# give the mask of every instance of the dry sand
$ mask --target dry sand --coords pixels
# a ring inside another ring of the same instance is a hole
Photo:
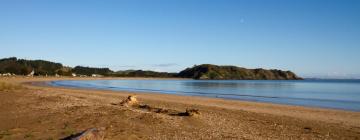
[[[137,93],[82,89],[76,89],[44,86],[43,84],[28,82],[36,82],[56,80],[76,80],[72,78],[7,78],[1,77],[0,81],[16,85],[23,85],[14,89],[0,90],[0,139],[42,139],[47,140],[64,138],[72,134],[78,133],[89,128],[100,128],[105,134],[105,139],[203,139],[332,139],[336,140],[343,139],[360,139],[360,112],[356,112],[326,109],[271,104],[241,101],[217,99],[202,97],[195,97],[148,93]],[[137,99],[144,107],[125,107],[118,104],[129,95],[136,95]],[[200,114],[191,117],[180,115],[188,109],[198,109]],[[87,78],[88,81],[94,78]],[[76,78],[78,80],[86,78]]]

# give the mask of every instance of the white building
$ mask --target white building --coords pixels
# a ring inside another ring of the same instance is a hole
[[[34,71],[33,69],[32,72],[26,76],[33,77],[35,72]]]
[[[92,74],[92,77],[104,77],[102,75],[96,74]]]

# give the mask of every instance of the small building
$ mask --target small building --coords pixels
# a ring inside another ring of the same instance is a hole
[[[102,75],[96,74],[92,74],[92,77],[104,77]]]
[[[32,72],[27,75],[29,77],[33,77],[35,72],[33,69]]]
[[[76,73],[72,73],[72,77],[76,77],[77,76]]]

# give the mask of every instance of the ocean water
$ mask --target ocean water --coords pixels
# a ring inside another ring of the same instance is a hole
[[[84,88],[103,89],[121,91],[146,92],[150,94],[153,92],[158,93],[172,94],[192,96],[204,96],[209,97],[242,100],[261,102],[268,102],[272,103],[293,105],[315,107],[329,108],[356,111],[360,111],[360,80],[312,80],[290,81],[244,80],[90,80],[82,81],[54,81],[49,84],[56,86]]]

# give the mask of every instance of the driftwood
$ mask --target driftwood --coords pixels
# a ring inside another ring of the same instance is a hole
[[[103,140],[104,138],[104,133],[100,131],[101,130],[94,128],[90,128],[92,129],[88,129],[80,133],[73,135],[70,136],[62,139],[60,140]]]
[[[129,96],[124,100],[120,103],[120,105],[125,106],[129,106],[138,105],[138,101],[136,97],[137,96],[133,96],[131,95]]]
[[[180,113],[178,114],[181,116],[196,116],[200,115],[200,111],[197,109],[186,109],[186,112]]]
[[[112,105],[118,105],[120,104],[122,106],[129,107],[137,109],[144,110],[148,112],[150,112],[166,114],[173,116],[198,116],[200,115],[200,111],[197,109],[186,109],[186,111],[184,112],[182,112],[175,110],[168,109],[155,107],[145,104],[139,104],[141,103],[137,100],[136,96],[131,95],[126,98],[127,99],[122,100],[119,104],[112,103]]]
[[[167,114],[169,111],[168,109],[159,108],[148,106],[150,105],[145,104],[137,106],[141,109],[144,109],[150,112],[161,113]]]

